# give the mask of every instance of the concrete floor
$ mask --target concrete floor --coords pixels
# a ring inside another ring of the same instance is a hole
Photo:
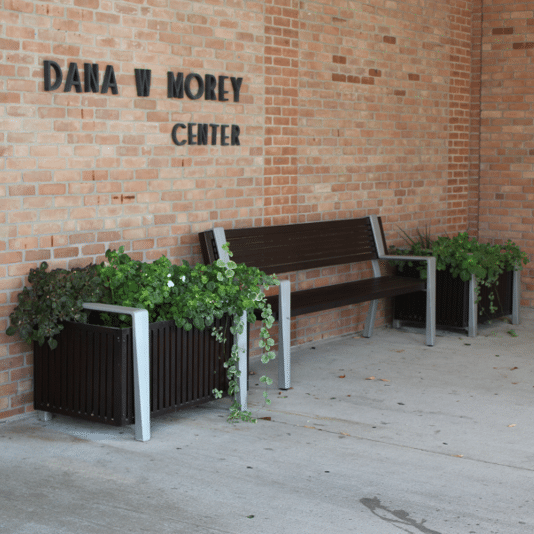
[[[259,419],[257,424],[226,422],[228,398],[152,420],[152,440],[144,443],[133,440],[133,426],[118,428],[56,416],[47,423],[32,417],[0,424],[0,534],[144,532],[201,534],[266,532],[270,533],[441,534],[526,534],[534,532],[534,440],[533,411],[534,379],[534,310],[522,309],[522,324],[514,327],[502,321],[481,327],[478,338],[469,338],[463,333],[440,332],[435,347],[425,347],[423,330],[380,328],[370,340],[354,335],[293,349],[292,389],[281,393],[276,388],[276,366],[253,363],[249,407]],[[272,405],[265,406],[258,377],[266,371],[275,381],[269,389]]]

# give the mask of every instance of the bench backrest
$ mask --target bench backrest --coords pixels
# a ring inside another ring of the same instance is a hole
[[[370,219],[369,217],[355,219],[326,221],[275,226],[225,230],[226,238],[233,253],[232,261],[257,267],[269,274],[275,273],[279,274],[301,270],[346,264],[377,259],[378,255]],[[212,230],[199,234],[204,263],[211,263],[219,259]],[[378,218],[381,235],[377,237],[385,244],[381,220]]]

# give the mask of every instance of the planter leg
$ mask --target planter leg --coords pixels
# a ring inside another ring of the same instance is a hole
[[[426,299],[426,345],[431,346],[435,345],[436,326],[436,260],[433,256],[427,259],[427,276]]]
[[[39,421],[46,422],[52,420],[53,416],[53,414],[49,412],[38,410],[36,410],[37,417]]]
[[[119,313],[132,315],[134,386],[135,426],[135,439],[139,441],[149,441],[151,436],[150,429],[150,376],[149,353],[149,318],[148,311],[144,309],[97,303],[83,303],[83,308],[112,313]]]
[[[478,315],[478,308],[476,300],[476,295],[475,291],[476,285],[476,280],[474,275],[472,275],[469,284],[469,299],[468,322],[468,337],[477,337]]]
[[[521,282],[521,271],[517,270],[514,270],[513,275],[512,303],[512,324],[516,325],[520,323],[520,304]]]
[[[284,280],[280,282],[279,305],[279,316],[278,321],[279,325],[278,378],[278,385],[279,389],[290,389],[290,345],[291,327],[290,318],[290,280]]]

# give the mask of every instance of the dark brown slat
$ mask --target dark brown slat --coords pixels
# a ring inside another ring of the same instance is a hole
[[[83,413],[87,415],[91,414],[92,401],[93,375],[93,364],[92,355],[94,350],[93,346],[89,346],[87,352],[87,357],[85,363],[86,367],[85,368],[86,377],[84,381],[84,404],[82,408]],[[97,346],[97,341],[98,340],[94,339],[94,345]]]
[[[260,228],[263,234],[268,235],[287,235],[303,234],[307,232],[315,233],[319,227],[321,232],[327,232],[331,231],[339,233],[343,231],[347,228],[352,228],[359,232],[369,227],[370,223],[368,217],[356,219],[348,219],[329,221],[323,221],[307,223],[301,223],[286,225],[281,225],[247,228],[236,228],[225,231],[233,236],[238,237],[250,235],[254,235],[255,231]]]
[[[108,353],[105,364],[105,397],[107,406],[106,407],[106,416],[110,422],[115,420],[115,410],[113,390],[113,357],[115,353],[114,348],[114,336],[108,336]]]
[[[289,225],[226,230],[225,234],[234,255],[232,259],[236,262],[258,267],[269,274],[279,273],[366,261],[377,258],[377,254],[370,224],[369,218],[335,221],[327,221]],[[200,233],[201,248],[205,262],[210,263],[218,258],[212,231]]]
[[[425,289],[426,285],[425,281],[418,279],[410,279],[392,276],[373,278],[300,291],[292,292],[291,297],[291,313],[292,317],[359,303],[382,298],[401,295]],[[268,296],[267,301],[272,307],[276,317],[278,312],[278,295]]]
[[[113,373],[112,377],[114,405],[113,421],[115,425],[122,425],[127,423],[128,419],[127,415],[128,409],[127,405],[128,401],[126,396],[128,377],[126,360],[128,359],[126,352],[128,342],[129,330],[122,330],[120,333],[113,336],[114,350]]]
[[[157,375],[157,380],[156,384],[158,385],[157,390],[157,405],[155,405],[153,409],[157,411],[164,409],[165,407],[164,385],[165,381],[165,364],[164,329],[162,329],[157,331],[157,335],[155,331],[155,340],[157,349],[157,353],[153,353],[154,357],[157,361],[157,366],[158,370]]]
[[[199,330],[195,329],[190,331],[193,335],[191,337],[192,346],[191,347],[192,369],[192,387],[193,385],[191,400],[198,398],[198,386],[200,382],[199,371],[198,367],[199,355],[198,351],[199,349],[199,340],[198,331]]]
[[[173,330],[169,330],[169,352],[170,350],[169,359],[169,400],[170,404],[174,406],[179,404],[177,398],[177,390],[179,389],[179,385],[176,380],[176,375],[177,371],[176,367],[177,361],[177,340]]]

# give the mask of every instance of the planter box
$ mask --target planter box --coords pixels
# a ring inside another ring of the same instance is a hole
[[[134,402],[132,330],[68,322],[58,338],[58,347],[52,351],[46,342],[42,347],[34,342],[34,406],[36,410],[67,415],[118,426],[134,423]],[[233,341],[231,334],[225,345],[218,343],[208,329],[201,331],[194,329],[188,332],[177,328],[173,321],[150,323],[150,392],[151,416],[167,413],[213,400],[212,389],[227,390],[226,370],[223,365],[231,349]]]
[[[468,328],[469,282],[463,282],[459,277],[453,278],[449,271],[436,271],[436,324],[442,327],[463,328]],[[484,308],[484,313],[478,316],[478,323],[483,323],[495,318],[512,314],[512,303],[513,271],[501,273],[498,280],[499,284],[493,288],[495,296],[494,304],[499,308],[494,314],[489,313],[490,303],[489,296],[490,290],[485,286],[481,286],[481,300],[478,305],[478,309]],[[400,320],[420,323],[424,324],[426,311],[426,293],[422,291],[394,298],[394,320]],[[396,272],[400,276],[418,277],[419,273],[416,268],[406,266],[402,272]]]

